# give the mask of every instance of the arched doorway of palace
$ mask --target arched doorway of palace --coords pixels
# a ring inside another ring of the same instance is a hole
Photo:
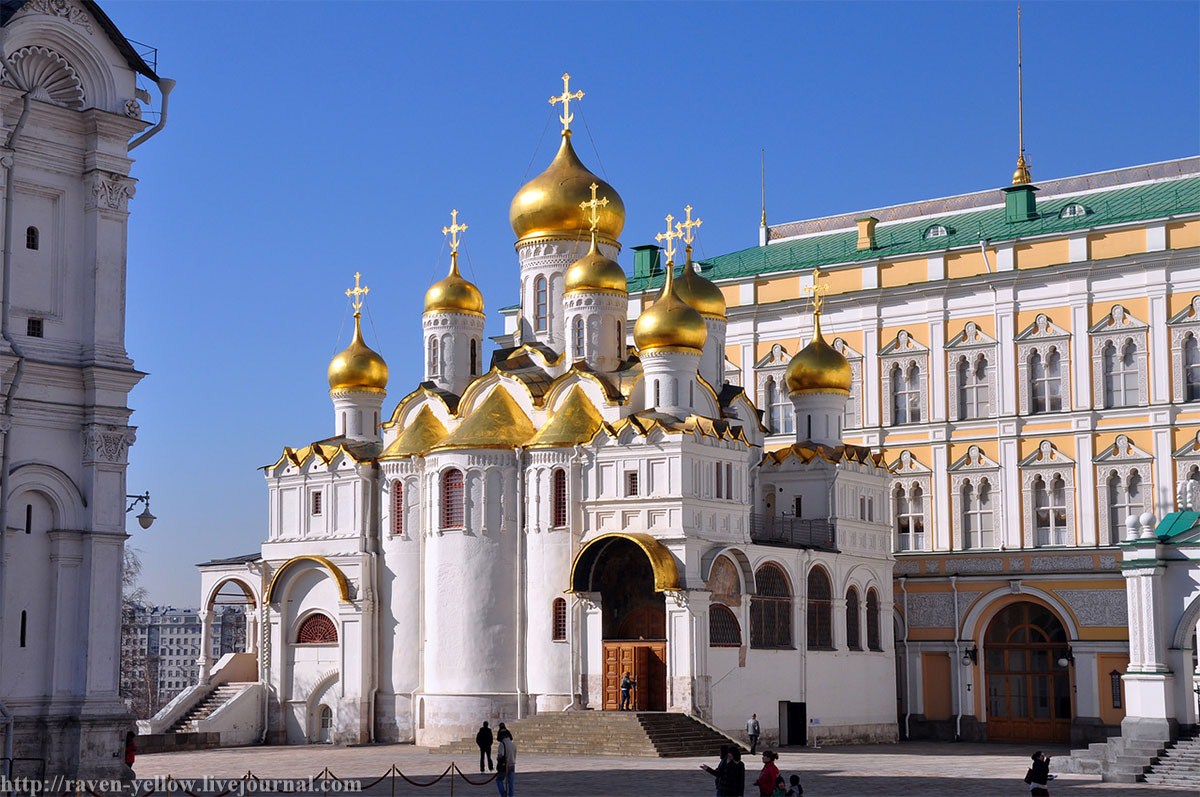
[[[633,710],[664,711],[666,707],[666,613],[664,589],[678,589],[678,575],[673,556],[665,547],[651,536],[643,534],[613,534],[599,537],[585,545],[577,557],[572,571],[572,591],[598,595],[601,608],[601,631],[603,651],[603,710],[617,710],[620,706],[620,683],[625,672],[637,682],[631,696]]]
[[[1068,636],[1064,625],[1051,610],[1039,604],[1026,601],[1009,605],[996,614],[988,625],[983,645],[987,701],[987,737],[993,741],[1070,743],[1073,717]]]

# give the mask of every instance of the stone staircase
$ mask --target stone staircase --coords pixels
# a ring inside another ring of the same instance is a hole
[[[1083,749],[1072,750],[1069,757],[1054,758],[1051,771],[1101,775],[1102,782],[1123,783],[1127,784],[1145,782],[1147,773],[1169,746],[1170,742],[1114,737],[1104,742],[1094,743]]]
[[[195,722],[206,718],[250,684],[246,683],[233,682],[223,684],[217,687],[202,700],[185,713],[166,732],[175,734],[191,732],[196,730]]]
[[[1158,785],[1187,787],[1192,789],[1194,793],[1200,793],[1200,736],[1194,734],[1190,737],[1182,738],[1168,745],[1166,750],[1150,766],[1144,776],[1145,782]]]
[[[722,745],[736,744],[745,753],[746,748],[708,725],[686,714],[670,712],[624,712],[583,710],[540,714],[529,718],[505,723],[514,736],[518,754],[595,755],[662,757],[717,756]],[[440,755],[478,755],[473,736],[429,750]]]

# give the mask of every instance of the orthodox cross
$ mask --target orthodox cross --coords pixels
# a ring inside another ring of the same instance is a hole
[[[559,118],[563,125],[563,133],[570,133],[570,123],[573,119],[573,115],[569,110],[569,104],[571,100],[577,100],[581,99],[585,96],[583,90],[578,90],[572,94],[569,89],[569,83],[570,77],[569,73],[564,73],[562,77],[563,83],[563,93],[557,96],[553,96],[549,99],[549,103],[553,106],[561,102],[563,105],[563,113]]]
[[[805,286],[803,291],[812,298],[814,313],[819,313],[824,301],[824,297],[829,291],[829,286],[826,284],[819,284],[820,274],[819,270],[814,270],[813,277],[813,284],[810,286]]]
[[[363,304],[362,297],[369,293],[369,287],[365,286],[360,286],[360,272],[355,272],[355,286],[351,289],[346,289],[345,294],[352,299],[352,306],[356,316],[360,313]]]
[[[666,232],[657,234],[655,237],[658,242],[663,243],[663,248],[666,254],[668,265],[673,265],[673,259],[676,251],[674,241],[681,237],[681,233],[671,224],[674,220],[674,215],[668,215],[665,217],[666,223]]]
[[[590,201],[584,201],[580,203],[580,208],[586,212],[590,223],[590,230],[595,233],[599,218],[599,208],[608,206],[609,202],[607,197],[600,199],[597,198],[598,183],[593,182],[590,187],[592,197]]]
[[[702,225],[702,220],[698,218],[693,220],[691,216],[693,209],[691,205],[685,206],[686,218],[685,222],[676,223],[675,227],[679,237],[685,242],[686,248],[687,261],[691,263],[692,244],[694,240],[694,236],[693,229]]]
[[[458,224],[457,219],[458,210],[454,208],[451,212],[452,216],[452,224],[442,229],[444,235],[448,234],[451,236],[450,245],[452,255],[456,255],[459,247],[461,243],[458,237],[458,233],[468,230],[467,224]]]

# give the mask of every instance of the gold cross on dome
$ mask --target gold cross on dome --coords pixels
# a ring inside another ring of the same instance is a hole
[[[452,255],[456,255],[461,242],[459,239],[458,234],[467,230],[468,226],[465,224],[458,224],[457,219],[458,210],[454,208],[451,212],[452,218],[452,224],[442,229],[444,235],[448,234],[451,236],[450,245]]]
[[[570,123],[574,118],[569,109],[569,104],[571,100],[577,100],[581,99],[585,96],[583,90],[578,90],[572,94],[569,89],[569,83],[570,77],[569,73],[564,73],[562,77],[563,83],[563,94],[550,97],[549,102],[552,106],[561,102],[563,105],[563,113],[559,118],[563,125],[563,132],[567,134],[570,130]]]
[[[580,208],[586,212],[590,225],[590,229],[593,233],[597,229],[600,214],[599,209],[608,205],[609,201],[607,197],[600,199],[597,198],[598,183],[593,182],[590,187],[592,198],[588,201],[584,201],[580,203]]]
[[[693,229],[702,225],[702,220],[698,218],[694,220],[692,218],[692,206],[685,205],[686,221],[677,223],[675,225],[679,235],[685,243],[689,251],[694,240],[694,236]]]
[[[819,313],[823,304],[825,295],[829,292],[829,288],[828,284],[819,284],[819,280],[821,276],[819,270],[814,270],[813,277],[813,285],[803,287],[803,292],[811,297],[814,311]]]
[[[668,263],[673,265],[673,260],[676,250],[673,242],[681,236],[677,229],[673,228],[672,222],[674,221],[674,215],[668,215],[665,217],[666,223],[666,232],[657,234],[655,237],[658,242],[663,243],[663,249],[666,254]]]
[[[356,271],[355,276],[355,286],[351,289],[346,289],[345,294],[352,299],[352,306],[356,315],[359,313],[363,304],[362,298],[368,294],[370,289],[366,286],[360,286],[360,273]]]

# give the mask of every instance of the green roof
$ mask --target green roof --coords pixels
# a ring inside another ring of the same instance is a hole
[[[876,228],[876,249],[857,250],[857,230],[851,229],[749,248],[701,261],[703,276],[714,281],[741,279],[778,272],[805,270],[829,265],[938,252],[964,247],[977,247],[980,241],[999,242],[1044,235],[1061,234],[1103,226],[1139,221],[1173,215],[1200,212],[1200,177],[1191,177],[1073,195],[1038,199],[1036,220],[1007,223],[1002,195],[997,191],[998,206],[936,217],[882,224]],[[629,292],[635,293],[662,285],[662,274],[647,277],[629,276]],[[1058,217],[1064,206],[1077,203],[1088,209],[1086,215]],[[946,227],[950,235],[926,239],[924,232],[936,224]]]
[[[1179,511],[1166,514],[1155,529],[1156,536],[1161,540],[1168,540],[1191,531],[1200,519],[1200,513],[1192,511]]]

